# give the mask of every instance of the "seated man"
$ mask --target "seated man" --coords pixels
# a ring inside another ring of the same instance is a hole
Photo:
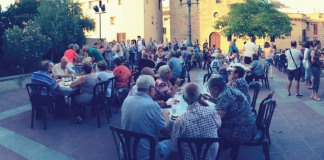
[[[170,151],[170,140],[166,140],[159,142],[159,133],[165,136],[167,136],[169,132],[169,111],[165,110],[161,111],[161,108],[151,99],[154,95],[154,86],[155,86],[153,77],[148,75],[141,75],[136,82],[138,92],[134,96],[130,96],[126,98],[121,108],[122,117],[121,120],[121,128],[128,131],[136,132],[148,135],[153,137],[156,143],[155,150],[155,160],[160,160],[162,155],[166,156]],[[141,140],[138,145],[137,152],[137,159],[149,159],[149,150],[150,146],[146,140]],[[120,149],[123,158],[122,148]]]
[[[168,56],[169,59],[168,64],[172,72],[173,72],[172,77],[170,81],[173,85],[175,81],[175,80],[181,76],[181,74],[182,68],[181,63],[176,57],[176,53],[172,51],[171,51]]]
[[[75,76],[75,71],[70,68],[72,67],[68,66],[68,61],[67,57],[62,57],[61,60],[61,62],[57,64],[53,67],[53,73],[59,78],[65,78],[65,77],[67,78],[72,77],[72,74],[73,72]]]
[[[43,61],[41,64],[40,69],[38,72],[34,72],[32,75],[31,80],[32,84],[40,84],[49,86],[51,90],[51,92],[58,92],[60,89],[60,87],[50,75],[48,75],[47,71],[49,70],[50,66],[50,62],[48,61]],[[55,103],[56,116],[60,119],[63,118],[64,114],[63,101],[64,103],[64,96],[58,95],[54,95],[52,96],[51,97],[51,102],[49,103]],[[41,116],[42,112],[41,110],[37,110],[37,112],[36,116],[40,118],[42,118]],[[46,91],[42,91],[41,94],[45,96],[47,93]],[[44,98],[43,100],[42,98],[42,104],[47,104],[47,103]]]
[[[200,88],[197,83],[192,82],[186,85],[183,90],[183,95],[184,99],[188,104],[187,111],[180,116],[175,122],[173,126],[172,134],[171,139],[171,144],[170,144],[172,152],[178,152],[178,148],[177,141],[178,138],[218,138],[217,131],[221,126],[221,116],[217,115],[215,109],[211,107],[205,107],[209,105],[203,100],[200,92]],[[209,149],[205,159],[211,160],[216,158],[218,148],[218,144],[214,143]],[[193,158],[190,150],[187,144],[183,144],[181,147],[184,155],[184,159],[189,160],[193,160],[196,158]]]
[[[148,49],[147,50],[146,48],[145,53],[142,54],[143,58],[139,60],[139,67],[138,65],[139,70],[143,69],[145,67],[154,68],[155,66],[155,64],[153,60],[149,59],[149,53],[153,52]],[[153,47],[149,47],[147,48],[151,48]]]
[[[162,100],[167,101],[169,98],[173,98],[175,94],[179,91],[180,91],[181,87],[179,87],[180,81],[179,77],[176,81],[174,86],[173,87],[170,81],[170,80],[172,77],[172,72],[168,65],[164,65],[159,68],[160,78],[156,80],[155,84],[156,88],[155,94],[154,96],[154,100]]]
[[[114,76],[113,72],[108,70],[107,69],[107,64],[105,61],[101,61],[97,63],[98,68],[99,72],[95,74],[98,76],[99,82],[109,81],[107,80],[114,77]],[[110,81],[108,88],[107,89],[107,97],[110,97],[111,96],[111,92],[112,84]]]

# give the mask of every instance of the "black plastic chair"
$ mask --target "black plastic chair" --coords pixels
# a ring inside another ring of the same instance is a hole
[[[207,64],[208,74],[212,74],[212,71],[211,64]]]
[[[103,107],[105,110],[108,122],[109,123],[110,123],[108,111],[107,106],[105,102],[106,102],[107,89],[111,80],[109,80],[107,81],[101,82],[95,85],[93,89],[93,97],[90,104],[88,105],[92,106],[92,110],[94,114],[95,116],[96,114],[98,124],[98,128],[101,128],[100,116],[100,112]]]
[[[128,94],[130,91],[130,89],[128,88],[124,88],[120,89],[116,91],[116,96],[120,104],[123,104],[124,100],[127,98]]]
[[[181,81],[185,81],[186,77],[188,78],[188,82],[190,82],[190,75],[188,69],[187,71],[187,66],[185,65],[183,65],[181,75],[180,74],[180,79]]]
[[[109,97],[107,97],[108,105],[109,109],[109,113],[110,117],[112,117],[111,110],[111,106],[114,104],[115,100],[116,87],[116,83],[118,79],[119,76],[115,76],[115,77],[109,79],[110,82],[112,86],[111,92],[111,96]],[[118,112],[118,108],[115,104],[116,110],[117,114]]]
[[[51,91],[49,86],[48,85],[34,84],[28,83],[30,84],[26,84],[26,88],[29,96],[32,107],[31,124],[31,128],[33,128],[33,127],[35,116],[36,109],[41,109],[42,111],[44,127],[44,130],[47,130],[47,124],[46,109],[50,107],[53,113],[54,120],[56,121],[56,117],[55,113],[56,113],[54,109],[53,104],[51,100],[50,91]],[[42,95],[41,93],[42,89],[45,89],[46,95]],[[46,104],[42,104],[42,102],[46,102]]]
[[[135,80],[134,81],[135,84],[136,82],[136,81],[140,75],[142,73],[139,72],[137,72],[133,74],[129,77],[128,88],[130,88],[134,85],[132,84],[131,83],[131,79]]]
[[[118,156],[120,160],[120,154],[119,146],[122,146],[123,154],[124,152],[123,159],[126,160],[137,160],[137,150],[138,144],[141,139],[146,139],[149,141],[150,145],[149,156],[149,160],[154,160],[155,158],[155,146],[156,146],[154,138],[151,136],[135,132],[129,131],[124,130],[116,127],[110,126],[110,129],[112,132],[116,147]],[[121,143],[117,143],[117,140],[115,135],[116,133],[118,137],[120,142]],[[132,139],[133,144],[131,147],[131,140]]]
[[[205,74],[204,77],[204,83],[208,81],[212,74]]]
[[[264,69],[264,75],[257,78],[255,79],[261,79],[262,84],[266,84],[265,85],[267,90],[268,88],[270,90],[269,82],[268,78],[269,64],[265,64]],[[263,82],[264,79],[264,83]]]
[[[217,160],[223,159],[222,152],[223,154],[223,149],[224,139],[222,138],[178,138],[177,141],[178,148],[181,160],[184,160],[182,150],[181,144],[184,143],[186,143],[189,147],[191,151],[192,156],[194,157],[198,157],[198,159],[196,160],[205,160],[206,158],[207,153],[211,145],[218,142],[219,146],[217,154],[216,159]],[[194,150],[192,146],[192,144],[195,144],[196,152],[194,152]],[[203,146],[205,146],[205,149],[203,153],[202,152]],[[195,158],[194,158],[195,160],[197,159]]]
[[[255,109],[256,103],[257,98],[260,90],[262,86],[262,84],[260,82],[256,81],[252,82],[248,85],[251,86],[252,86],[254,90],[253,96],[252,99],[252,105],[251,103],[252,110],[251,108],[252,112],[253,113],[256,115],[257,114]]]
[[[259,108],[259,113],[256,120],[257,130],[258,131],[257,134],[254,139],[250,142],[242,145],[249,146],[258,146],[262,145],[263,149],[263,153],[265,154],[265,158],[266,160],[270,160],[269,149],[268,144],[269,146],[269,141],[268,134],[270,125],[274,111],[277,105],[276,106],[276,101],[271,99],[267,101]],[[234,150],[233,160],[236,160],[238,155],[240,145],[237,146],[233,148]]]

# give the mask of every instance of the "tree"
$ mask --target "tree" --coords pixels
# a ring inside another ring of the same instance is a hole
[[[35,21],[41,28],[41,33],[51,38],[53,45],[51,49],[51,60],[57,60],[62,57],[69,44],[77,44],[81,46],[87,43],[85,37],[84,30],[90,31],[94,30],[95,26],[94,25],[94,21],[89,18],[89,16],[82,14],[81,4],[77,2],[68,0],[41,0],[40,6],[38,8],[39,16],[35,17]],[[56,59],[53,59],[55,55]]]
[[[292,30],[290,19],[287,15],[275,9],[275,5],[268,2],[264,0],[260,0],[257,2],[253,0],[246,0],[246,3],[235,3],[229,5],[230,11],[228,15],[222,16],[219,20],[215,22],[215,29],[220,30],[222,35],[228,36],[232,35],[237,36],[240,38],[255,37],[262,38],[274,36],[276,38],[284,38],[284,36],[288,36],[288,31]]]

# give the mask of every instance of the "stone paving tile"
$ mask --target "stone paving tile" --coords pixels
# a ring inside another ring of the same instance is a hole
[[[16,108],[21,106],[26,105],[30,103],[29,101],[29,97],[26,89],[19,89],[17,90],[5,92],[1,92],[0,95],[0,112],[2,112],[11,109]]]
[[[13,151],[1,145],[0,146],[0,153],[1,157],[0,159],[7,160],[27,160],[27,158],[25,158],[17,153],[16,153]]]
[[[283,151],[292,151],[300,149],[304,149],[309,148],[308,146],[301,137],[295,137],[297,138],[292,138],[282,139],[277,142],[280,144],[280,145]]]
[[[321,159],[318,154],[315,153],[312,149],[308,148],[306,149],[305,149],[293,151],[286,152],[284,153],[285,155],[288,159],[289,160],[321,160]]]
[[[317,147],[324,146],[324,133],[322,132],[318,133],[310,134],[304,137],[303,138],[308,145],[313,148],[313,147]],[[324,150],[323,151],[324,153]]]
[[[324,158],[324,151],[323,153],[324,149],[324,145],[323,145],[319,147],[314,147],[313,149],[315,153],[317,153],[323,160]]]

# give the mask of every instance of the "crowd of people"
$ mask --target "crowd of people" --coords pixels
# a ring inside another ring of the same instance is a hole
[[[91,59],[82,62],[82,71],[77,79],[70,84],[70,88],[80,87],[78,91],[71,94],[71,107],[73,115],[72,123],[77,124],[82,123],[82,118],[86,118],[86,114],[82,110],[82,105],[88,105],[92,99],[94,86],[100,82],[107,81],[111,78],[118,76],[115,89],[130,88],[130,92],[121,107],[122,115],[121,128],[125,130],[142,133],[152,136],[156,142],[155,151],[155,159],[165,158],[178,152],[177,139],[182,137],[191,138],[212,138],[221,137],[225,139],[224,150],[240,144],[250,142],[257,135],[257,128],[250,108],[252,104],[249,89],[249,83],[265,75],[259,56],[258,48],[255,44],[255,37],[245,44],[243,49],[244,53],[244,61],[240,63],[251,70],[248,74],[243,67],[234,66],[229,77],[226,70],[230,62],[237,61],[240,55],[235,40],[231,42],[227,54],[223,54],[221,50],[214,47],[209,48],[207,41],[203,44],[202,55],[200,51],[198,41],[195,41],[195,46],[191,54],[187,51],[186,40],[181,41],[179,45],[176,39],[171,43],[167,40],[158,44],[151,37],[147,43],[139,35],[137,42],[135,40],[118,43],[115,40],[109,43],[102,39],[95,43],[93,47],[83,47],[82,51],[87,53]],[[324,54],[319,50],[321,46],[320,41],[305,44],[302,50],[296,49],[296,41],[291,41],[291,48],[280,55],[280,59],[287,62],[288,76],[288,95],[290,95],[291,82],[295,78],[296,96],[303,96],[299,92],[299,81],[303,75],[301,67],[304,63],[306,85],[311,85],[312,93],[311,98],[315,100],[323,100],[317,96],[323,66]],[[61,86],[57,83],[58,79],[74,77],[77,75],[73,68],[73,59],[80,59],[81,55],[75,54],[79,46],[71,44],[59,63],[54,65],[51,61],[43,61],[38,72],[32,74],[32,83],[49,85],[53,94],[51,101],[56,105],[56,115],[64,120],[65,116],[64,109],[66,105],[65,98],[59,93]],[[202,93],[199,85],[195,82],[189,83],[180,80],[183,67],[191,65],[192,61],[197,61],[202,58],[210,67],[213,75],[207,82],[208,93]],[[168,107],[167,101],[175,96],[182,89],[184,101],[188,104],[187,109],[172,125],[169,118],[170,112],[163,109]],[[276,53],[276,46],[265,42],[264,55],[266,64],[270,65],[270,78],[273,78],[273,69]],[[147,159],[149,155],[149,142],[142,140],[139,144],[137,153],[138,159]],[[128,60],[135,64],[140,75],[135,82],[131,77],[133,71],[124,63]],[[214,144],[208,152],[207,159],[213,159],[217,153],[218,145]],[[188,146],[182,145],[185,159],[193,159]],[[171,139],[158,142],[160,136],[171,136]],[[112,84],[107,89],[107,97],[111,97]],[[38,115],[41,119],[41,111],[37,111]],[[211,102],[215,107],[209,107]],[[203,56],[198,58],[197,53]]]

